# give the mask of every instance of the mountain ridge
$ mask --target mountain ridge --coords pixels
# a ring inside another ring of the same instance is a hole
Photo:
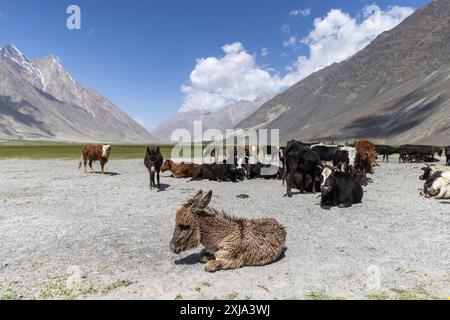
[[[280,129],[280,135],[284,143],[289,139],[336,141],[344,141],[362,138],[368,138],[385,143],[435,143],[450,144],[450,0],[436,0],[419,9],[395,28],[381,34],[368,46],[343,62],[331,65],[309,76],[263,105],[255,112],[238,124],[239,127]]]
[[[138,143],[158,141],[150,133],[98,92],[84,87],[79,83],[66,71],[57,57],[50,55],[40,59],[30,60],[18,49],[13,45],[8,45],[0,50],[0,139],[47,140],[82,142]]]

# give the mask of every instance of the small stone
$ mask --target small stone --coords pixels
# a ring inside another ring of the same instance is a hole
[[[68,289],[72,289],[78,286],[83,280],[86,276],[82,273],[81,269],[77,266],[70,266],[67,270],[66,272],[69,276],[66,281],[66,286]]]

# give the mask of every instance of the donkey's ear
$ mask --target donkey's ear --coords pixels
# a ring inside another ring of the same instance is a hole
[[[192,198],[197,200],[200,199],[203,195],[203,191],[201,190],[199,190],[195,196]]]
[[[160,147],[158,145],[157,150],[158,154],[160,151]]]
[[[147,147],[147,153],[151,152],[150,151],[150,147]]]
[[[199,209],[205,209],[209,204],[211,200],[212,196],[212,191],[210,191],[205,195],[200,198],[201,199],[198,199],[196,204],[195,205],[196,208]]]

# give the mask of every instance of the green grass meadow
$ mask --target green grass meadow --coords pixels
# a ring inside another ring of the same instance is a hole
[[[17,159],[44,160],[50,160],[54,159],[63,160],[76,160],[80,159],[81,152],[84,144],[57,143],[49,142],[21,142],[0,142],[0,160]],[[110,160],[114,160],[137,159],[144,158],[146,151],[147,145],[114,145],[113,143]],[[174,145],[160,145],[161,151],[164,157],[169,159]]]
[[[0,160],[24,159],[25,160],[80,160],[81,152],[85,144],[77,143],[49,142],[15,141],[0,141]],[[165,159],[170,159],[174,145],[165,144],[157,145],[136,145],[112,144],[112,149],[110,159],[111,160],[143,159],[145,155],[147,146],[159,146],[162,154]],[[191,145],[191,154],[194,155],[194,148],[199,145]],[[207,143],[202,143],[202,151],[209,144]],[[182,152],[179,156],[183,156]]]

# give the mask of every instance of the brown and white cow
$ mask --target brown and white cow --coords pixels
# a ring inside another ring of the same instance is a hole
[[[109,145],[102,145],[88,144],[83,148],[79,164],[79,168],[80,170],[83,163],[85,172],[86,174],[86,167],[89,161],[89,166],[91,170],[91,173],[93,173],[93,169],[92,164],[95,161],[99,161],[101,168],[101,173],[104,174],[104,166],[108,161],[112,147]]]

